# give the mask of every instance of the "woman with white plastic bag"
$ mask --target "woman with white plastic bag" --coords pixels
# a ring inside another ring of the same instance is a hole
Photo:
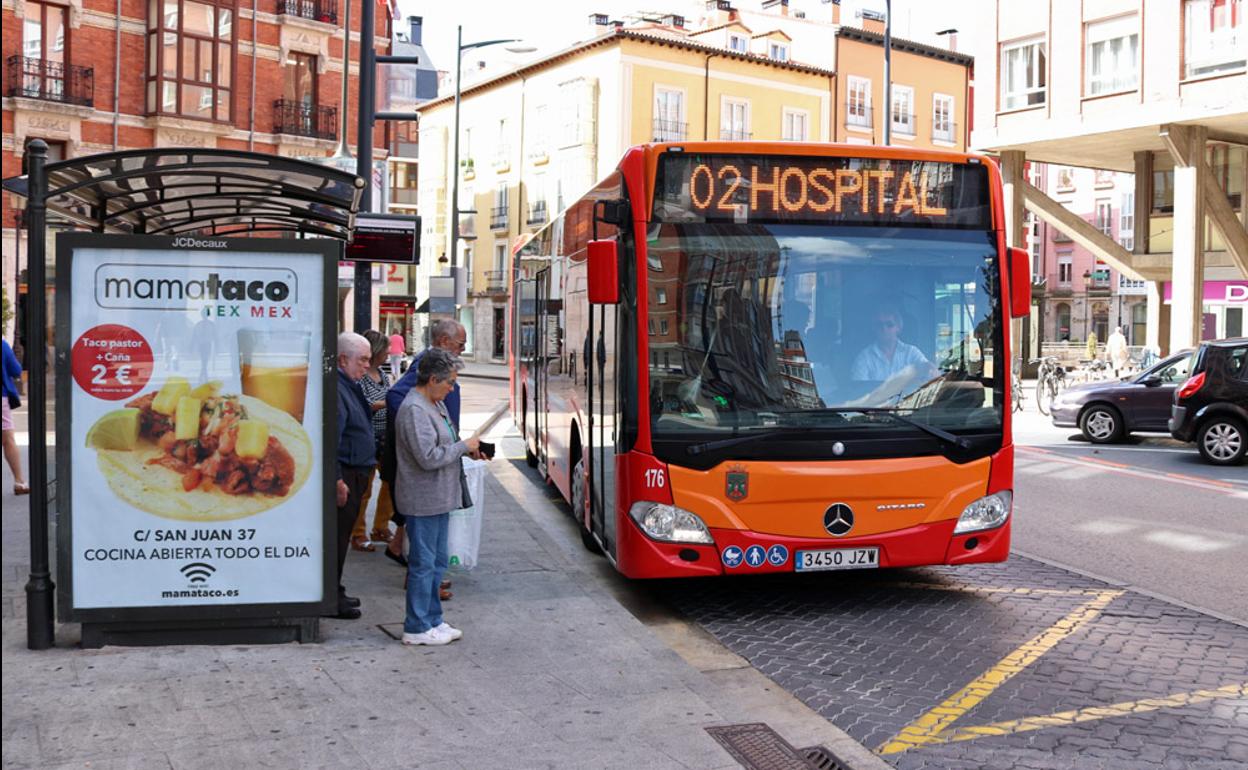
[[[487,462],[466,457],[462,460],[468,495],[474,503],[470,506],[450,512],[448,530],[448,568],[469,571],[477,565],[482,528],[484,505],[484,485]]]
[[[412,645],[444,645],[463,637],[463,633],[443,620],[439,586],[448,565],[448,528],[451,510],[473,507],[462,465],[463,456],[479,457],[479,440],[474,437],[461,441],[442,402],[454,387],[457,375],[454,356],[435,347],[424,353],[418,366],[415,385],[401,404],[396,421],[396,502],[405,519],[409,547],[405,621],[402,643]]]

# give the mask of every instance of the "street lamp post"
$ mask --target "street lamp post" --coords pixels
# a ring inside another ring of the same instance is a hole
[[[457,29],[457,42],[454,101],[454,129],[452,170],[453,174],[450,227],[450,270],[454,279],[456,303],[461,295],[463,277],[456,270],[459,263],[458,252],[459,232],[459,207],[458,203],[460,170],[459,163],[462,54],[466,51],[493,45],[520,42],[520,38],[487,40],[465,45],[462,41],[462,24]],[[504,50],[514,53],[527,53],[536,50],[533,46],[510,46]]]

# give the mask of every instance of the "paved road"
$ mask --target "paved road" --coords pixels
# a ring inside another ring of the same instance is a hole
[[[1248,619],[1240,591],[1248,519],[1248,489],[1232,471],[1197,464],[1190,449],[1156,437],[1107,451],[1072,440],[1034,414],[1023,414],[1019,428],[1016,545],[1040,559],[1015,554],[1006,564],[800,576],[649,582],[615,581],[618,593],[635,595],[639,604],[669,608],[670,617],[649,618],[652,623],[687,618],[897,768],[1194,768],[1248,768],[1248,626],[1221,618]],[[513,438],[506,454],[517,457],[520,443]],[[522,466],[535,486],[542,482]]]
[[[1194,448],[1160,436],[1134,436],[1127,444],[1106,446],[1090,445],[1072,429],[1053,428],[1047,419],[1030,409],[1019,415],[1014,542],[1016,550],[1224,616],[1248,625],[1248,591],[1245,587],[1243,565],[1248,559],[1248,468],[1224,468],[1203,463]]]

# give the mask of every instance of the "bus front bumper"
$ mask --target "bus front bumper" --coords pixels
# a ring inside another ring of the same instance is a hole
[[[952,519],[859,538],[794,538],[742,530],[711,528],[714,545],[657,542],[644,535],[629,517],[624,516],[620,527],[619,570],[629,578],[660,578],[797,572],[798,554],[803,551],[878,548],[877,561],[862,568],[891,568],[940,564],[954,565],[1005,561],[1009,555],[1011,518],[995,529],[954,535],[956,520]],[[760,548],[764,558],[757,559]]]

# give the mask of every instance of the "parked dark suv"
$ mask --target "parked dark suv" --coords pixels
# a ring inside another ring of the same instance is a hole
[[[1195,441],[1202,456],[1208,462],[1220,465],[1231,465],[1243,463],[1248,445],[1248,337],[1204,342],[1192,355],[1189,379],[1176,391],[1169,427],[1172,437],[1184,441]]]

